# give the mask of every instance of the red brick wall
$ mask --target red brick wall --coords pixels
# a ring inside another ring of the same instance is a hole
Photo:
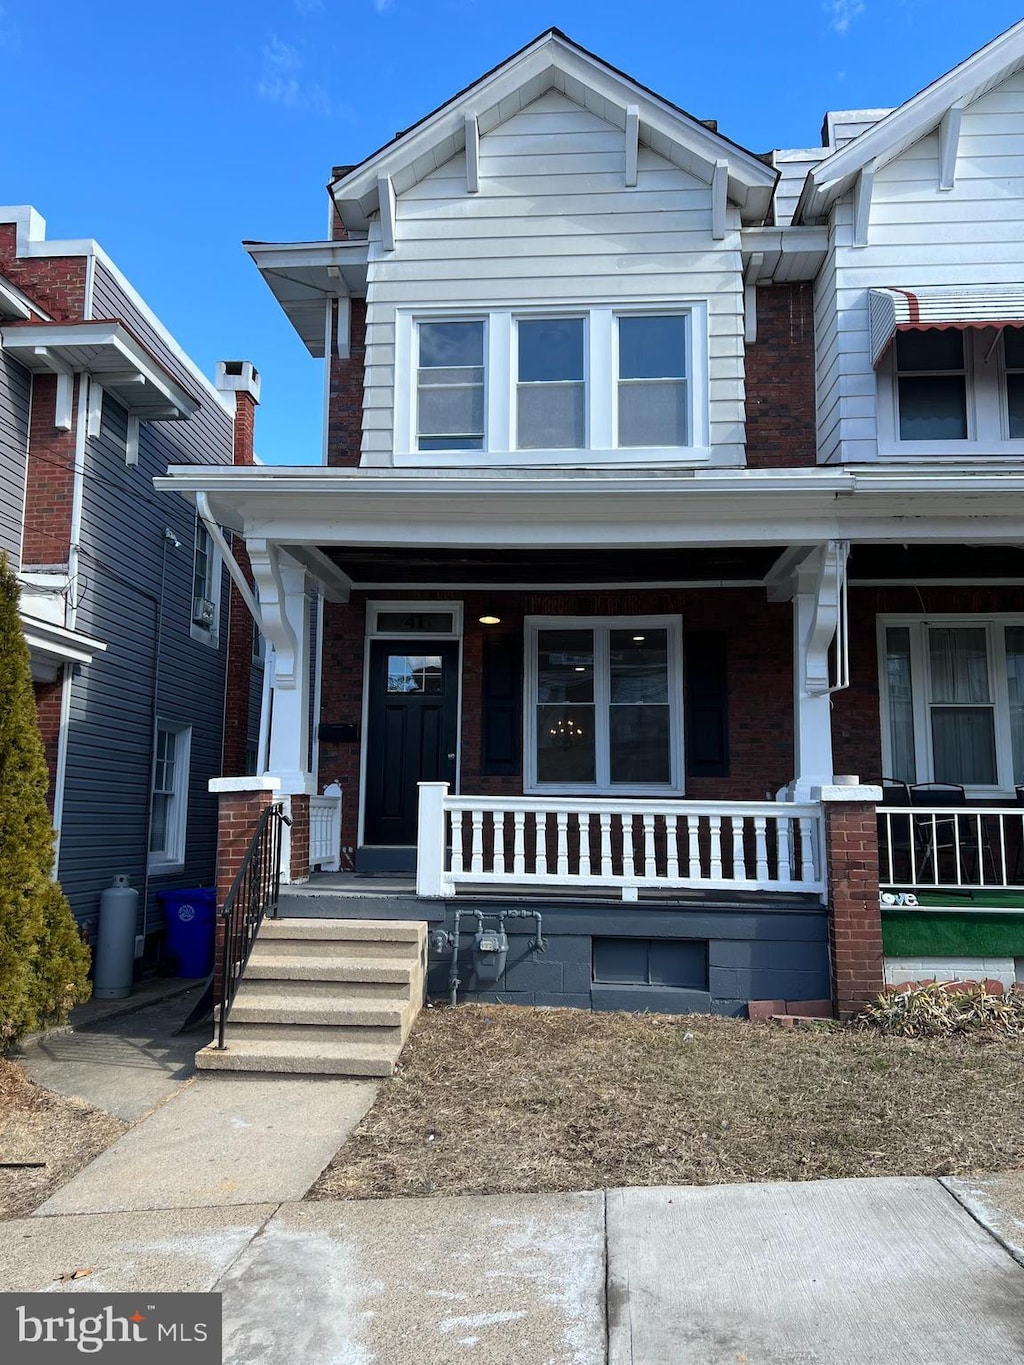
[[[38,374],[34,376],[30,422],[22,566],[64,564],[68,561],[71,530],[74,476],[75,432],[55,429],[56,376]],[[73,411],[76,415],[80,378],[74,380]]]
[[[858,1012],[883,989],[884,968],[878,878],[878,856],[875,807],[872,803],[832,802],[825,804],[825,828],[834,1006],[839,1017]]]
[[[0,271],[20,290],[56,320],[65,321],[83,319],[86,287],[86,258],[82,256],[46,256],[19,258],[16,254],[16,229],[14,224],[0,224]]]
[[[521,795],[523,778],[484,776],[481,772],[482,663],[483,637],[488,629],[517,633],[521,639],[525,615],[631,615],[682,614],[684,630],[721,630],[727,634],[731,776],[687,780],[687,795],[694,799],[762,800],[790,780],[793,770],[791,605],[767,603],[761,589],[536,593],[416,593],[405,590],[391,595],[405,599],[462,600],[465,608],[465,633],[463,645],[461,787],[466,793]],[[326,604],[320,716],[324,722],[356,722],[361,728],[365,622],[365,597],[356,593],[349,604]],[[343,791],[343,846],[356,846],[359,799],[359,744],[321,744],[318,788],[337,780]],[[500,627],[482,627],[477,619],[487,611],[501,616]],[[377,601],[389,594],[374,592]]]
[[[222,978],[225,946],[224,927],[220,914],[239,868],[251,841],[261,814],[273,802],[275,793],[268,791],[220,793],[218,797],[218,828],[216,866],[217,915],[215,950],[215,977],[218,990]]]
[[[34,690],[38,721],[49,774],[49,783],[47,793],[47,803],[52,815],[54,803],[63,683],[63,677],[59,676],[53,683],[34,683]]]
[[[851,689],[833,695],[832,719],[835,772],[859,774],[864,782],[874,782],[890,774],[882,772],[881,737],[878,686],[877,616],[881,614],[971,614],[1021,611],[1022,589],[1010,587],[926,587],[919,589],[912,587],[856,588],[850,589],[850,643]]]
[[[351,304],[351,335],[350,358],[343,361],[338,358],[332,345],[330,389],[328,413],[328,438],[327,461],[329,466],[350,467],[359,465],[361,450],[366,315],[366,300],[352,299]]]
[[[746,349],[745,367],[747,467],[774,468],[813,466],[816,461],[813,304],[812,287],[809,283],[757,288],[757,341]]]
[[[293,881],[305,880],[308,876],[310,868],[310,798],[305,795],[292,795],[290,799],[290,816],[292,823],[289,833],[290,845],[290,858],[289,862],[290,876]]]
[[[252,466],[254,462],[254,432],[256,401],[252,395],[245,391],[235,390],[236,407],[233,431],[233,464],[240,466]]]

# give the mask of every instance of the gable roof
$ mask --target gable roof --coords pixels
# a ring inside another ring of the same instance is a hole
[[[1024,62],[1024,20],[1021,20],[841,148],[823,159],[809,173],[792,221],[814,224],[824,220],[833,202],[851,189],[861,171],[867,168],[880,169],[936,128],[954,106],[961,108],[969,105],[1010,77]]]
[[[760,224],[766,217],[778,173],[760,158],[727,138],[552,28],[545,32],[353,168],[348,168],[327,186],[347,229],[364,232],[371,214],[378,210],[379,176],[390,176],[396,195],[412,187],[464,148],[466,118],[475,116],[481,136],[504,122],[553,88],[614,126],[625,128],[628,108],[639,109],[639,139],[663,158],[710,184],[717,162],[728,163],[728,198],[739,207],[744,224]]]

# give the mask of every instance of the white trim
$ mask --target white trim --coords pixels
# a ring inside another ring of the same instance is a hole
[[[879,710],[883,772],[886,776],[898,776],[892,771],[891,720],[887,674],[886,630],[892,627],[908,628],[910,633],[912,697],[916,774],[916,782],[934,781],[934,761],[929,720],[931,691],[926,632],[929,627],[964,627],[984,630],[986,635],[991,701],[977,706],[992,708],[997,781],[993,784],[964,784],[968,799],[990,799],[1014,795],[1014,784],[1005,648],[1005,627],[1024,627],[1024,613],[887,613],[876,616],[876,627],[879,688]]]
[[[368,723],[370,692],[370,646],[373,641],[393,639],[399,640],[456,641],[458,645],[457,659],[456,738],[455,791],[459,792],[461,781],[462,730],[463,711],[464,605],[462,601],[399,600],[395,601],[380,600],[366,602],[360,731],[359,774],[359,800],[357,824],[357,845],[362,846],[364,842],[367,785]],[[453,611],[453,630],[449,632],[401,632],[370,630],[379,610],[434,611]]]
[[[68,754],[73,678],[73,669],[66,667],[61,670],[61,699],[54,780],[54,792],[52,821],[55,835],[53,862],[53,877],[59,880],[59,869]]]
[[[681,615],[637,615],[631,616],[525,616],[524,621],[523,763],[523,790],[526,795],[556,796],[577,794],[587,796],[672,795],[685,793],[683,662],[683,631]],[[613,629],[666,629],[668,637],[668,701],[670,725],[670,782],[666,784],[620,784],[601,779],[609,759],[608,718],[608,635]],[[537,643],[539,631],[547,629],[585,629],[594,631],[594,693],[596,777],[595,783],[565,784],[538,783],[536,775],[537,765],[536,701],[537,685]]]
[[[149,872],[151,876],[171,875],[184,869],[186,856],[188,805],[192,734],[192,725],[178,725],[159,716],[154,725],[150,785],[150,806],[156,793],[154,789],[157,757],[157,736],[161,730],[174,735],[174,781],[168,826],[167,848],[161,852],[147,851]],[[152,815],[148,827],[152,830]]]
[[[280,777],[267,774],[238,777],[224,777],[209,779],[208,789],[211,794],[223,794],[262,791],[279,792],[281,787]]]
[[[680,298],[657,301],[608,301],[576,306],[554,307],[538,302],[515,307],[396,309],[393,426],[395,467],[421,469],[542,466],[597,467],[662,464],[689,465],[711,464],[717,455],[729,459],[729,452],[710,447],[708,304],[706,298]],[[618,359],[618,319],[637,317],[683,316],[686,336],[685,402],[688,445],[637,448],[617,445]],[[517,327],[520,321],[578,317],[584,321],[585,444],[578,448],[536,449],[518,447],[515,431],[517,403]],[[418,329],[421,324],[454,320],[484,323],[485,389],[483,450],[418,450]]]

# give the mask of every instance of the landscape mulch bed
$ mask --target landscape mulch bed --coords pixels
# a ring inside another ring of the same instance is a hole
[[[610,1187],[904,1175],[967,1175],[1024,1168],[1024,1042],[1017,1039],[905,1039],[829,1025],[797,1030],[712,1016],[639,1015],[467,1004],[423,1010],[392,1080],[311,1191],[310,1199],[562,1191]]]
[[[31,1082],[19,1066],[0,1058],[0,1220],[31,1214],[51,1193],[117,1139],[130,1125],[82,1101],[59,1096]]]

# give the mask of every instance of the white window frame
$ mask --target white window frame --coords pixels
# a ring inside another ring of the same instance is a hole
[[[524,745],[523,766],[525,794],[610,796],[681,795],[685,792],[683,661],[683,619],[677,615],[646,616],[529,616],[525,618],[524,719]],[[608,638],[611,631],[619,629],[666,629],[668,638],[668,697],[670,728],[670,777],[670,783],[628,784],[600,780],[608,771],[610,761]],[[537,740],[538,634],[546,629],[594,630],[594,705],[596,732],[596,781],[592,783],[539,783],[537,779]]]
[[[965,372],[966,408],[968,436],[966,440],[932,441],[901,440],[899,436],[897,375],[895,338],[877,365],[876,380],[878,428],[878,453],[881,458],[901,459],[998,455],[1018,460],[1024,453],[1024,438],[1010,439],[1005,362],[1001,335],[993,337],[992,329],[963,329]]]
[[[192,727],[174,723],[159,717],[154,728],[150,784],[150,833],[152,829],[152,806],[155,794],[158,734],[164,732],[174,736],[174,781],[167,824],[167,836],[164,849],[156,851],[147,850],[149,872],[154,875],[170,875],[184,870],[185,862]]]
[[[403,467],[566,465],[607,467],[622,464],[707,464],[711,462],[708,372],[708,305],[705,299],[682,298],[670,301],[634,301],[555,307],[539,302],[485,310],[462,308],[421,310],[397,309],[395,327],[394,464]],[[681,316],[686,319],[686,428],[690,444],[676,447],[617,446],[618,348],[617,319],[622,316]],[[585,319],[586,445],[579,449],[568,448],[520,450],[516,448],[517,322],[559,318]],[[484,450],[418,451],[417,411],[418,324],[444,321],[484,321],[485,328]]]
[[[222,562],[220,552],[213,538],[196,512],[193,540],[193,557],[189,581],[189,591],[188,606],[191,638],[214,648],[219,647],[219,630],[220,626]],[[193,619],[195,595],[196,560],[201,532],[205,534],[208,544],[207,599],[213,603],[214,610],[212,624],[207,628]]]
[[[931,694],[927,633],[928,627],[959,627],[984,629],[986,633],[994,726],[997,780],[995,784],[964,785],[967,797],[989,799],[1014,796],[1014,782],[1004,628],[1024,625],[1024,613],[966,614],[941,614],[881,614],[877,619],[879,698],[883,776],[897,776],[892,772],[891,725],[887,671],[886,630],[891,627],[907,627],[910,632],[914,740],[918,782],[934,782],[934,762],[930,722]]]

